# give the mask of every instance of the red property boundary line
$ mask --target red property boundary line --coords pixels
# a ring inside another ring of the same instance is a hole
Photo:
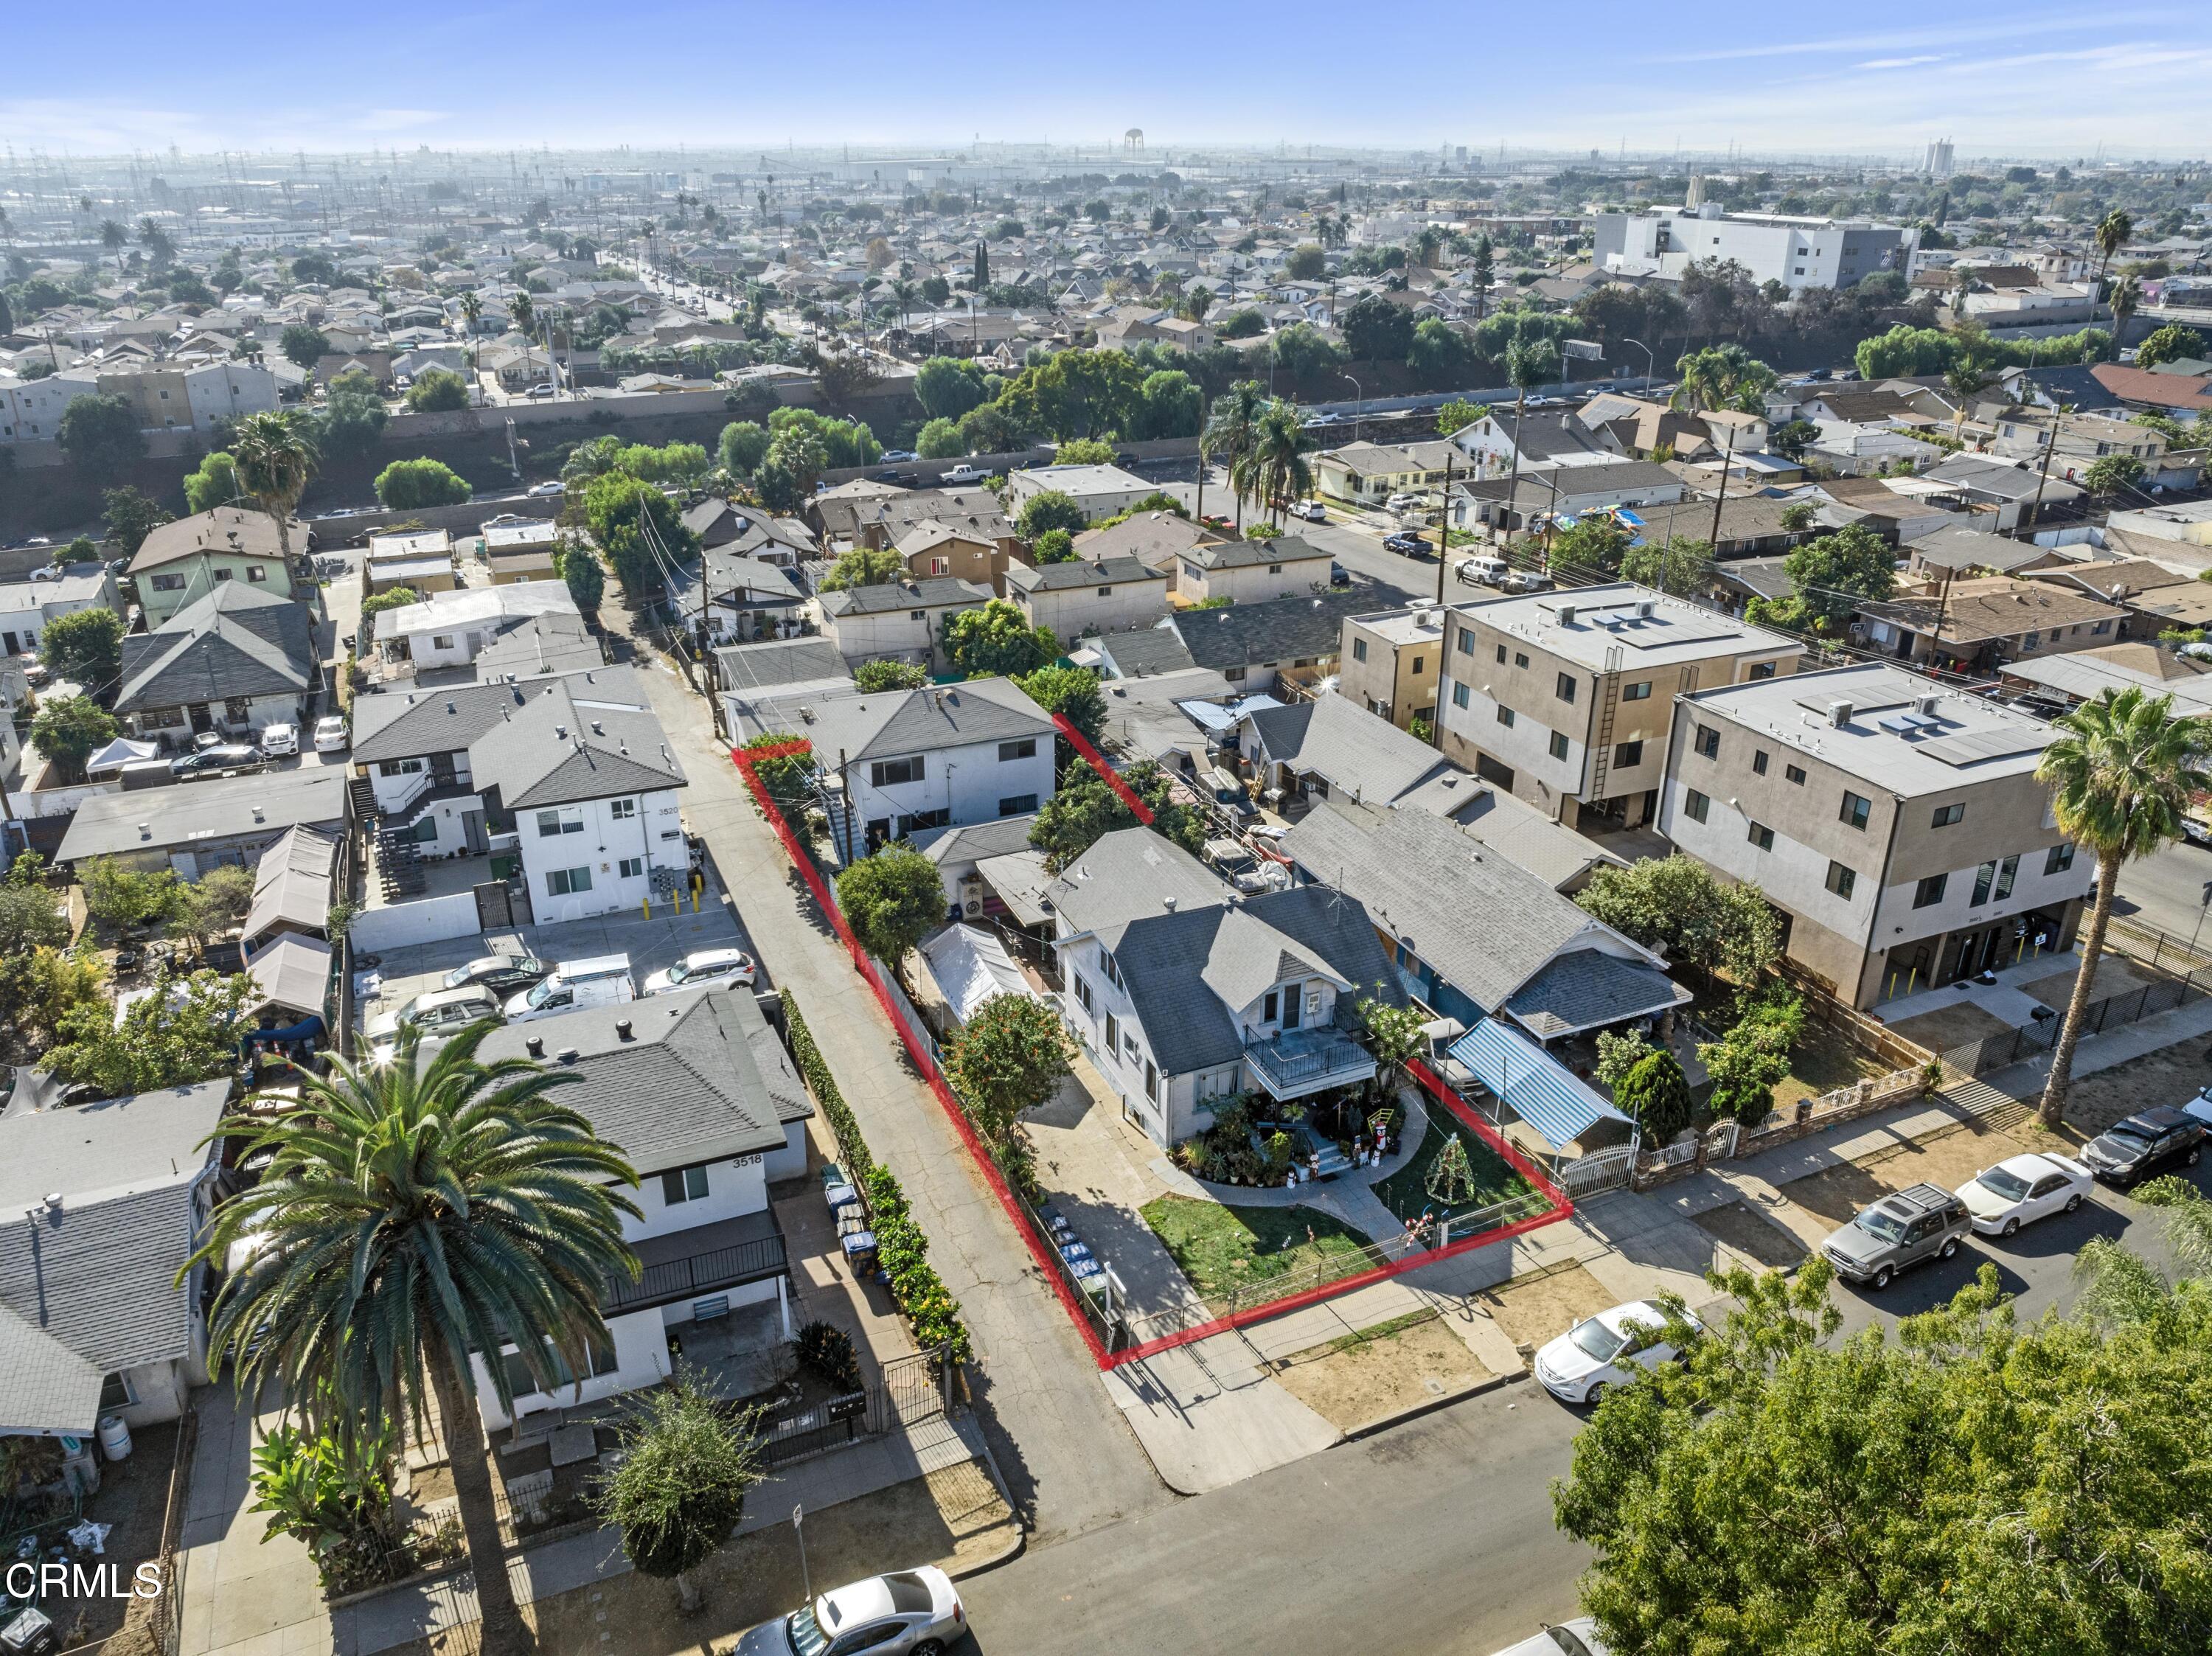
[[[811,753],[809,740],[795,738],[781,743],[732,750],[732,762],[899,1039],[1102,1372],[1257,1321],[1271,1319],[1439,1261],[1519,1235],[1571,1216],[1574,1206],[1561,1190],[1467,1104],[1425,1065],[1415,1060],[1407,1068],[1420,1086],[1553,1204],[1545,1213],[1252,1307],[1110,1354],[1066,1281],[1058,1258],[1037,1232],[977,1134],[933,1058],[896,1010],[875,960],[860,945],[828,884],[757,774],[760,762]],[[1060,730],[1141,820],[1149,824],[1153,814],[1063,715],[1054,715]]]

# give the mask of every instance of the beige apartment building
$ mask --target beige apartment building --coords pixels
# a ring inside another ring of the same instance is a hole
[[[1455,604],[1449,609],[1439,683],[1440,745],[1445,755],[1571,828],[1636,827],[1653,821],[1667,769],[1674,697],[1699,688],[1791,676],[1802,651],[1796,640],[1638,585],[1620,584]]]
[[[2012,961],[2032,950],[2062,949],[2071,941],[2096,868],[2057,832],[2048,789],[2033,774],[2052,731],[2042,720],[1890,666],[1869,664],[1698,690],[1678,700],[1659,828],[1678,847],[1733,881],[1754,883],[1784,916],[1786,955],[1861,1009]]]
[[[1339,694],[1370,713],[1387,719],[1401,730],[1409,728],[1416,715],[1433,720],[1439,679],[1443,623],[1448,612],[1431,604],[1347,618],[1343,622],[1337,668]]]

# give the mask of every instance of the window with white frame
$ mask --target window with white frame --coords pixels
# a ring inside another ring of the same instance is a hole
[[[546,877],[548,894],[554,896],[578,894],[589,891],[592,888],[592,872],[588,865],[569,869],[550,870]]]
[[[536,816],[538,834],[539,838],[556,837],[568,834],[581,834],[585,827],[580,807],[568,807],[538,811]]]

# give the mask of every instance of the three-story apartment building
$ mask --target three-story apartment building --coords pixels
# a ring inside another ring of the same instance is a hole
[[[1802,647],[1791,639],[1632,583],[1454,604],[1446,622],[1437,701],[1442,752],[1493,785],[1543,809],[1571,828],[1611,822],[1632,828],[1652,820],[1668,762],[1672,701],[1680,694],[1714,685],[1794,675]]]
[[[1659,828],[1680,848],[1733,880],[1754,883],[1786,918],[1785,953],[1858,1007],[2010,962],[2029,950],[2063,949],[2072,939],[2095,866],[2057,831],[2048,788],[2033,776],[2051,728],[2024,713],[1885,665],[1872,664],[1697,690],[1677,700]]]

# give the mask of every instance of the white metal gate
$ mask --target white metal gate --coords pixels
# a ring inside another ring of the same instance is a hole
[[[1579,1198],[1609,1190],[1629,1186],[1636,1154],[1632,1146],[1622,1145],[1587,1155],[1555,1169],[1554,1180],[1571,1198]]]

